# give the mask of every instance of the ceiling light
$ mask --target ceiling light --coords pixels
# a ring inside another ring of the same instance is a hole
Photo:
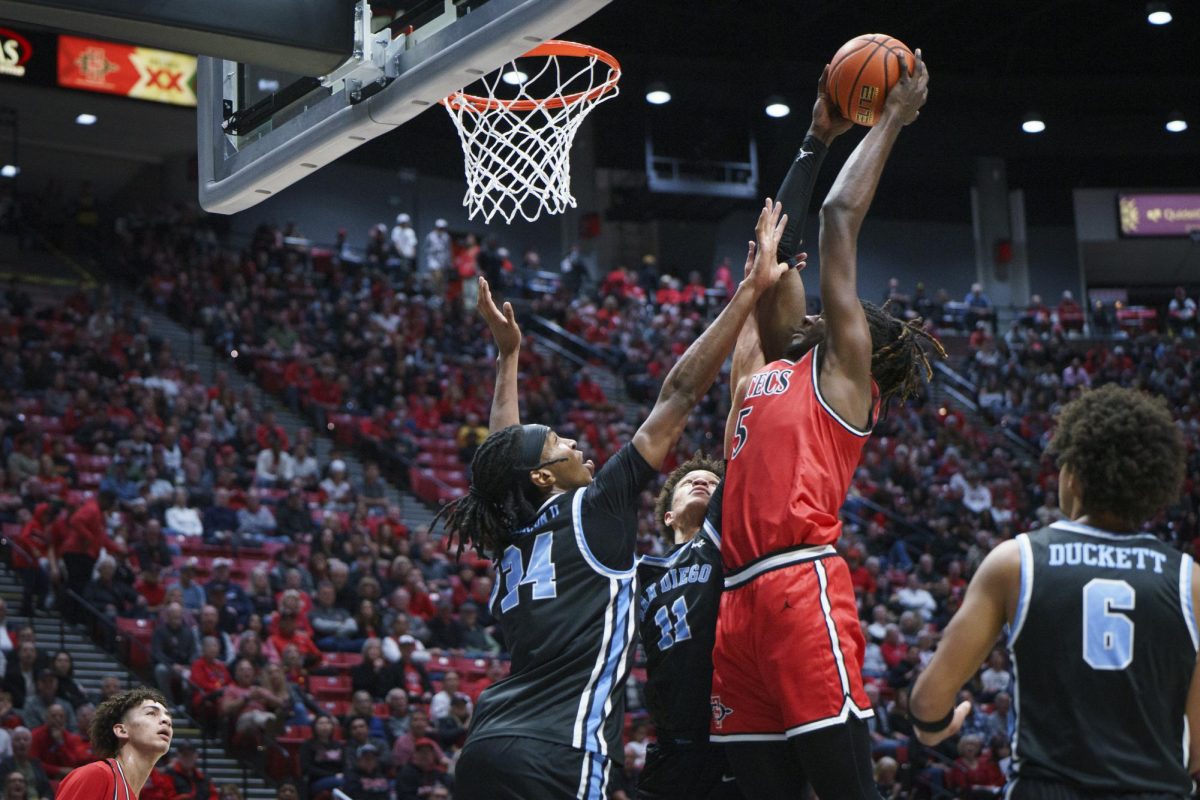
[[[84,112],[77,115],[75,122],[80,125],[87,126],[94,125],[97,121],[96,115]]]
[[[14,178],[20,173],[20,169],[18,166],[10,164],[4,164],[0,169],[0,177],[9,178]]]
[[[671,95],[665,84],[658,82],[653,82],[647,88],[645,98],[648,103],[655,105],[662,105],[668,103],[671,99]]]
[[[1025,132],[1031,134],[1041,133],[1045,130],[1046,125],[1040,114],[1030,112],[1024,117],[1021,128]]]
[[[510,69],[502,74],[502,80],[507,84],[516,86],[525,83],[528,79],[528,75],[524,72],[517,69]]]
[[[1169,24],[1174,18],[1165,2],[1150,2],[1147,6],[1147,21],[1151,24],[1157,26],[1161,26]]]
[[[783,97],[776,95],[768,98],[765,107],[765,112],[769,117],[776,118],[782,118],[790,115],[790,107]]]
[[[1170,115],[1168,120],[1165,125],[1166,130],[1173,133],[1180,133],[1185,132],[1188,128],[1188,122],[1183,118],[1182,114],[1175,112]]]

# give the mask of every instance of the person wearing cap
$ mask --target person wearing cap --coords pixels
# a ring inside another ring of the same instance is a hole
[[[70,703],[58,697],[58,676],[52,668],[46,667],[38,670],[34,693],[26,698],[21,711],[22,718],[29,727],[36,728],[46,723],[49,707],[58,704],[63,706],[67,726],[71,729],[76,729],[77,725],[76,715]]]
[[[415,269],[418,242],[416,233],[412,226],[412,221],[410,215],[406,213],[400,213],[396,218],[396,223],[391,232],[392,249],[399,260],[402,275],[408,276]]]
[[[190,611],[200,611],[204,606],[206,597],[204,590],[195,580],[196,571],[199,563],[197,557],[192,556],[187,558],[179,568],[179,576],[177,580],[168,585],[168,591],[178,590],[184,607]]]
[[[424,271],[430,278],[434,285],[434,289],[440,293],[452,262],[452,253],[451,240],[446,219],[439,218],[434,222],[434,227],[426,236],[424,242]]]
[[[461,748],[470,726],[472,709],[470,700],[465,694],[457,693],[451,699],[448,713],[435,721],[436,737],[443,747],[456,751]]]
[[[429,708],[431,718],[435,724],[450,714],[451,706],[453,699],[458,696],[467,697],[461,690],[461,678],[458,672],[452,669],[446,671],[443,675],[440,691],[434,695]],[[468,699],[467,706],[470,713],[472,705]]]
[[[439,786],[453,790],[453,780],[447,772],[446,760],[436,742],[427,736],[414,740],[412,760],[397,772],[396,783],[396,800],[421,800],[428,794],[430,787]]]
[[[353,766],[348,772],[342,791],[355,800],[390,800],[393,786],[380,762],[380,750],[378,746],[370,742],[356,746],[354,753]]]
[[[253,609],[253,604],[243,587],[231,578],[232,560],[226,557],[218,557],[212,561],[212,573],[209,581],[204,587],[210,603],[217,605],[218,611],[231,619],[238,630],[245,626]],[[215,604],[213,599],[219,599],[220,605]]]
[[[352,511],[355,502],[354,489],[347,477],[347,468],[345,462],[340,459],[334,459],[329,466],[328,476],[319,483],[320,490],[324,493],[326,500],[326,509],[335,511]]]
[[[197,749],[191,741],[180,741],[175,748],[175,757],[171,762],[166,773],[173,783],[176,800],[208,800],[215,795],[215,788],[197,765]]]
[[[559,796],[602,797],[610,768],[625,761],[621,733],[637,606],[635,592],[638,497],[651,485],[679,438],[695,405],[707,394],[758,301],[788,269],[776,260],[778,229],[766,207],[759,218],[759,244],[750,246],[744,278],[728,305],[670,369],[652,411],[627,444],[598,471],[570,439],[546,425],[520,424],[517,378],[521,335],[511,304],[495,305],[487,280],[479,280],[479,309],[494,337],[499,354],[489,436],[474,456],[470,491],[437,515],[462,549],[472,547],[503,565],[492,603],[515,667],[508,678],[482,692],[456,771],[458,800]],[[552,649],[544,646],[547,641],[563,643]]]
[[[397,643],[400,655],[396,664],[403,673],[403,686],[407,691],[411,700],[415,702],[428,702],[433,693],[433,686],[423,665],[414,660],[413,655],[417,650],[418,642],[411,634],[403,634],[397,639]]]

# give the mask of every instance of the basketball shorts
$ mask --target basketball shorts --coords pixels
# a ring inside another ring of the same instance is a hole
[[[874,715],[862,684],[862,660],[865,647],[848,567],[830,546],[794,548],[762,558],[726,575],[720,608],[713,664],[711,741],[718,742],[782,740],[844,722],[850,717],[865,718]]]
[[[637,800],[741,800],[742,796],[727,762],[722,746],[703,741],[680,744],[666,740],[648,746],[645,765],[640,775],[636,794]]]
[[[528,800],[535,798],[550,800],[573,798],[580,800],[607,800],[610,761],[605,757],[560,744],[524,737],[493,737],[479,740],[468,740],[456,764],[454,796],[457,800]]]

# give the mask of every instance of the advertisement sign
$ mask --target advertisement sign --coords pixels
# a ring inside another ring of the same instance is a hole
[[[1200,194],[1124,194],[1119,196],[1120,229],[1122,235],[1130,237],[1179,237],[1188,236],[1194,231],[1200,231]]]
[[[191,55],[69,36],[60,36],[58,51],[58,84],[64,87],[118,95],[156,102],[195,107],[196,103],[195,84],[197,59]]]
[[[25,77],[29,63],[34,53],[34,47],[26,36],[9,28],[0,27],[0,75],[21,78]]]

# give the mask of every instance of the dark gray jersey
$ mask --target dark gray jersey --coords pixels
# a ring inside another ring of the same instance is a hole
[[[706,739],[711,716],[710,703],[716,621],[723,584],[723,569],[720,552],[721,501],[724,487],[722,482],[713,493],[703,527],[689,542],[677,546],[664,557],[642,557],[638,567],[638,615],[641,637],[647,660],[646,703],[660,739],[665,735]]]
[[[634,595],[637,497],[657,473],[629,444],[603,466],[590,486],[553,497],[516,533],[498,561],[498,572],[490,607],[501,626],[512,661],[511,675],[481,693],[468,737],[473,740],[499,736],[523,736],[562,744],[623,762],[624,688],[630,665],[636,606]]]
[[[1009,641],[1015,676],[1016,730],[1013,747],[1014,777],[1058,781],[1080,789],[1107,792],[1151,792],[1190,797],[1192,782],[1186,766],[1189,752],[1185,714],[1186,700],[1200,644],[1191,593],[1193,560],[1149,534],[1119,535],[1071,522],[1057,522],[1049,527],[1017,537],[1021,561],[1021,590]]]

